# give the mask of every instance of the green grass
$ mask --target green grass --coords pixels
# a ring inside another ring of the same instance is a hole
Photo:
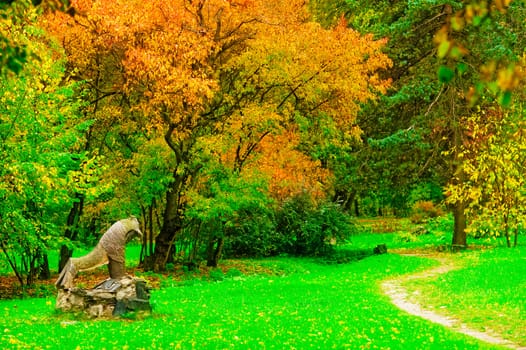
[[[469,251],[457,254],[451,256],[462,268],[433,279],[415,281],[406,285],[410,288],[420,290],[419,302],[454,316],[475,329],[483,331],[489,328],[501,334],[506,338],[520,344],[526,345],[526,247],[522,246],[514,249],[502,248],[496,248],[478,251]]]
[[[50,299],[13,300],[0,302],[0,343],[6,349],[143,349],[307,349],[311,348],[360,349],[474,349],[495,348],[406,314],[393,307],[387,298],[380,293],[379,282],[388,277],[428,268],[436,262],[427,259],[387,254],[368,258],[349,264],[320,264],[314,260],[288,258],[265,260],[267,264],[279,264],[293,273],[283,276],[236,276],[217,283],[198,281],[192,284],[174,283],[174,286],[154,291],[152,295],[153,315],[144,319],[108,321],[77,320],[70,315],[59,315],[54,312],[54,301]]]
[[[382,280],[408,273],[421,271],[437,264],[434,260],[390,254],[371,257],[369,253],[377,244],[387,244],[389,250],[418,249],[432,248],[450,242],[451,237],[439,230],[429,235],[413,236],[406,233],[411,229],[406,222],[370,222],[352,237],[350,245],[341,248],[334,259],[304,259],[285,257],[269,259],[252,259],[223,272],[214,270],[200,274],[188,273],[177,279],[163,276],[158,284],[161,288],[153,291],[151,301],[155,311],[151,316],[113,320],[90,320],[70,314],[57,314],[54,309],[54,298],[0,301],[0,343],[4,349],[197,349],[330,349],[499,349],[400,311],[381,293],[379,285]],[[525,247],[514,249],[494,249],[466,252],[448,255],[464,270],[451,272],[435,280],[413,282],[409,288],[422,290],[422,303],[447,312],[478,329],[490,328],[500,332],[507,338],[522,344],[526,343],[524,292],[526,271]],[[127,246],[127,264],[134,267],[138,262],[140,246]],[[472,241],[478,245],[501,246],[499,241]],[[393,232],[381,234],[382,228],[402,230],[402,234]],[[160,278],[156,275],[143,273],[144,278]],[[87,251],[77,250],[73,256],[84,255]],[[57,257],[50,256],[52,269]],[[357,262],[352,259],[369,256]]]

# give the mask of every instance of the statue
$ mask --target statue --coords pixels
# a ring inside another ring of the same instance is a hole
[[[134,216],[118,221],[110,227],[93,250],[85,256],[77,258],[70,258],[61,272],[56,282],[58,290],[56,308],[65,312],[83,312],[90,317],[118,317],[130,312],[151,312],[150,297],[150,288],[146,280],[126,275],[125,270],[125,244],[137,235],[142,237],[142,233],[139,228],[138,220]],[[78,272],[94,268],[108,263],[109,278],[90,289],[78,288],[74,286],[74,279]]]
[[[136,236],[142,237],[142,233],[139,228],[139,221],[133,216],[129,218],[120,220],[113,224],[101,238],[96,247],[89,253],[83,257],[75,258],[70,258],[62,270],[55,284],[60,289],[70,289],[74,287],[73,281],[78,272],[95,268],[107,264],[111,280],[118,280],[125,276],[125,244]]]

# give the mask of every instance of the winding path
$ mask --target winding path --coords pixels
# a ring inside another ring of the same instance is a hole
[[[478,339],[491,344],[500,345],[512,349],[526,350],[526,348],[510,341],[502,338],[490,330],[486,332],[482,332],[469,328],[466,324],[462,323],[457,319],[439,314],[433,311],[424,309],[420,304],[409,301],[409,295],[407,290],[403,285],[404,282],[412,280],[430,278],[446,273],[459,268],[448,259],[434,256],[425,256],[434,259],[440,262],[440,266],[418,273],[399,277],[382,282],[381,287],[384,294],[390,297],[392,303],[402,310],[410,314],[423,318],[432,322],[449,328],[456,332],[464,334]]]

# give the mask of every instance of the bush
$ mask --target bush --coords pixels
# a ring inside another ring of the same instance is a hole
[[[278,240],[272,210],[262,207],[253,207],[248,210],[241,210],[236,213],[235,224],[228,227],[226,231],[226,238],[224,248],[224,255],[230,257],[262,257],[275,255],[279,253],[276,243]]]
[[[276,214],[276,229],[279,234],[280,241],[276,242],[279,252],[297,255],[324,255],[330,253],[333,249],[337,241],[346,240],[349,236],[351,229],[350,218],[340,208],[337,204],[331,203],[324,203],[317,205],[310,197],[299,195],[285,202]]]
[[[434,204],[432,201],[417,201],[412,208],[412,213],[410,219],[413,223],[418,223],[418,224],[427,222],[431,218],[435,218],[443,215],[444,213],[442,209]]]

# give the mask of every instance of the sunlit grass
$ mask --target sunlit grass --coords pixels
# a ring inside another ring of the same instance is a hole
[[[199,280],[192,284],[176,283],[172,286],[153,291],[154,314],[143,319],[111,321],[78,320],[71,316],[58,315],[54,311],[54,301],[50,299],[31,299],[0,302],[0,341],[7,349],[103,349],[193,349],[306,349],[310,348],[329,349],[366,349],[472,349],[495,348],[406,314],[396,309],[380,291],[379,282],[385,278],[427,268],[436,262],[421,258],[382,255],[347,264],[320,264],[314,260],[289,258],[273,259],[290,271],[297,271],[283,276],[238,276],[214,283]]]
[[[341,247],[335,259],[306,259],[283,257],[224,262],[240,269],[232,268],[224,272],[201,269],[199,274],[188,273],[181,278],[173,278],[175,270],[156,284],[151,301],[155,312],[150,316],[118,320],[90,320],[69,314],[61,315],[54,311],[54,298],[0,301],[0,344],[7,349],[245,349],[474,349],[497,348],[399,311],[380,290],[379,285],[382,280],[409,273],[424,270],[437,264],[434,260],[390,254],[371,257],[372,248],[379,244],[386,244],[389,250],[420,249],[431,250],[450,241],[451,237],[440,232],[412,237],[393,232],[384,234],[363,230],[351,237],[351,244]],[[448,255],[465,269],[446,274],[435,281],[421,281],[409,287],[422,289],[422,302],[439,309],[445,305],[447,311],[478,329],[491,328],[524,345],[525,321],[524,297],[526,260],[520,256],[525,254],[524,248],[464,252]],[[141,247],[130,245],[127,249],[127,264],[130,268],[138,264]],[[160,278],[148,273],[136,272],[145,278]],[[499,242],[474,242],[478,244],[498,246]],[[88,250],[76,250],[74,256],[84,255]],[[57,256],[49,256],[53,267]],[[409,229],[402,223],[404,233]]]
[[[515,342],[524,345],[526,344],[526,246],[513,249],[503,248],[496,248],[478,251],[470,251],[452,255],[455,263],[463,267],[432,279],[414,281],[407,284],[408,288],[421,290],[417,300],[428,306],[453,316],[468,324],[472,328],[483,331],[490,329]]]

